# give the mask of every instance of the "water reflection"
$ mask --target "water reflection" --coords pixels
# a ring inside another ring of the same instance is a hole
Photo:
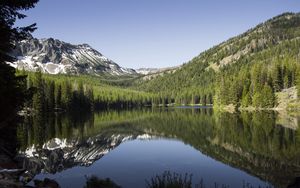
[[[128,140],[145,140],[161,138],[179,140],[210,157],[261,179],[271,183],[276,187],[286,187],[300,176],[300,146],[299,129],[296,129],[298,123],[296,116],[292,121],[289,116],[287,121],[273,112],[262,112],[234,114],[226,113],[216,113],[211,109],[176,109],[172,108],[150,109],[123,111],[109,111],[92,114],[53,114],[46,117],[26,117],[17,130],[21,154],[25,155],[27,159],[25,163],[30,173],[34,175],[42,172],[55,173],[60,172],[75,166],[90,166],[118,146]],[[147,147],[144,143],[138,147]],[[292,126],[286,122],[293,122]],[[143,164],[148,165],[146,159]],[[160,147],[159,143],[154,147]],[[127,148],[127,152],[133,152]]]
[[[97,178],[99,177],[92,175],[94,176],[88,177],[87,176],[86,185],[85,184],[84,188],[97,188],[101,187],[110,188],[122,188],[110,179],[109,178],[103,179]]]

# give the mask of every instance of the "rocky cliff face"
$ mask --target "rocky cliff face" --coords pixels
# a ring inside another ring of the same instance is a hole
[[[118,75],[125,75],[138,74],[132,69],[122,68],[111,60],[107,58],[87,44],[75,45],[51,38],[47,39],[43,39],[29,38],[31,39],[24,40],[18,43],[16,48],[11,54],[18,59],[14,62],[8,63],[13,67],[30,71],[35,71],[39,69],[43,72],[51,74],[57,74],[61,73],[66,74],[92,74],[97,75],[101,74]]]

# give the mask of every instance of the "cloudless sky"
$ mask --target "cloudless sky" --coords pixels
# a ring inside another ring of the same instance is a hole
[[[260,23],[285,12],[300,12],[300,0],[41,0],[34,9],[26,11],[28,17],[21,21],[17,22],[17,25],[24,25],[36,22],[39,28],[34,32],[33,36],[39,38],[48,38],[50,37],[74,44],[87,43],[107,57],[111,59],[122,66],[131,68],[150,67],[166,67],[178,65],[188,61],[201,52],[229,38],[242,33]]]

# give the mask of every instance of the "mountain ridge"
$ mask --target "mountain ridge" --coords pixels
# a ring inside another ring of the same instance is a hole
[[[137,75],[134,69],[125,68],[121,67],[117,64],[103,55],[99,52],[87,44],[82,44],[76,45],[62,41],[57,39],[49,38],[37,39],[32,37],[17,43],[15,48],[11,55],[16,58],[16,62],[10,62],[9,64],[14,67],[19,69],[23,69],[29,71],[35,71],[41,69],[42,72],[52,74],[88,74],[97,75],[104,74],[120,76],[123,75]]]

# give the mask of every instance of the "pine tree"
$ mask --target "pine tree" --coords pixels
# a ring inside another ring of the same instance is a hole
[[[4,0],[0,2],[0,66],[0,106],[5,107],[5,109],[0,114],[0,124],[7,119],[14,116],[16,112],[21,106],[25,99],[26,95],[26,76],[15,76],[15,69],[9,66],[6,62],[10,62],[14,60],[9,54],[14,48],[16,42],[25,38],[36,28],[34,24],[27,27],[17,28],[14,27],[17,19],[21,19],[25,17],[25,15],[19,12],[33,7],[39,0],[30,0],[14,1]]]
[[[252,101],[253,106],[259,108],[257,107],[262,107],[262,96],[260,92],[258,91],[256,92],[255,92],[253,96]]]
[[[61,107],[62,103],[62,89],[60,83],[57,87],[56,92],[56,97],[55,101],[56,101],[55,105],[57,106],[54,106],[58,109],[60,109],[62,106]]]
[[[90,108],[92,112],[94,109],[94,97],[93,90],[91,87],[87,89],[87,94],[86,94],[88,101],[89,108]]]
[[[34,93],[33,100],[33,104],[32,106],[36,113],[41,113],[42,115],[45,111],[45,101],[44,84],[44,80],[43,80],[41,71],[37,71],[35,74],[34,81],[34,85],[36,89],[36,92]]]
[[[203,95],[201,99],[201,102],[202,106],[206,106],[207,104],[206,95]]]
[[[283,74],[283,69],[281,65],[277,65],[276,70],[277,74],[276,72],[277,77],[275,81],[278,83],[276,83],[278,88],[274,91],[281,91],[281,89],[283,89],[284,82],[283,79],[284,81]]]
[[[72,87],[69,81],[66,80],[63,85],[62,88],[62,99],[64,106],[65,109],[69,109],[71,107],[73,95],[72,91]]]
[[[55,85],[54,81],[50,81],[48,88],[49,86],[49,92],[48,96],[49,94],[48,103],[48,111],[53,111],[55,107]]]
[[[273,92],[271,87],[269,85],[265,84],[263,89],[262,92],[261,101],[262,99],[261,104],[261,106],[267,108],[271,108],[275,106],[276,102],[276,98],[274,92]]]
[[[81,107],[85,108],[86,103],[85,98],[84,91],[84,87],[82,82],[79,82],[78,89],[78,100],[77,102],[79,106],[79,108],[83,108]]]
[[[284,77],[284,87],[285,89],[290,87],[289,81],[288,74],[285,74]]]
[[[247,107],[251,105],[251,98],[249,92],[249,88],[248,90],[247,86],[244,86],[242,95],[242,99],[241,106],[243,107]]]

